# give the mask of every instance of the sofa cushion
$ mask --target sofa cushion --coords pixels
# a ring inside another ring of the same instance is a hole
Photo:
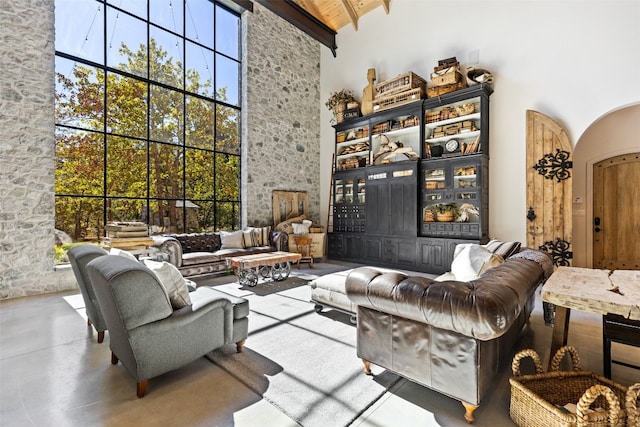
[[[224,261],[226,258],[219,253],[224,252],[234,252],[238,251],[234,249],[232,250],[224,250],[213,252],[195,252],[187,253],[183,254],[182,261],[182,265],[185,266],[206,263]]]
[[[247,317],[250,311],[249,306],[249,301],[243,298],[226,293],[212,287],[207,286],[203,286],[198,289],[196,294],[192,295],[193,304],[199,303],[204,300],[208,300],[221,297],[230,301],[233,305],[233,316],[234,320],[241,319]]]
[[[171,304],[174,309],[179,309],[191,304],[191,301],[186,281],[182,275],[176,267],[166,261],[160,262],[148,260],[144,260],[144,264],[155,273],[159,281],[165,288],[169,297]]]
[[[244,238],[242,230],[232,231],[233,232],[222,231],[220,232],[221,244],[221,249],[244,249]]]
[[[499,255],[494,254],[487,249],[479,245],[467,243],[457,245],[454,252],[454,258],[451,265],[451,273],[455,276],[455,280],[466,282],[478,278],[482,273],[490,268],[501,264],[505,260]]]

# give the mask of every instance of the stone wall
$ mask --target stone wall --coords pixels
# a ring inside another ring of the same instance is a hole
[[[254,1],[254,12],[245,14],[243,35],[244,39],[243,77],[245,81],[243,103],[243,148],[242,179],[243,225],[267,225],[273,223],[271,190],[306,191],[309,199],[309,217],[316,223],[320,223],[320,144],[320,44]]]
[[[0,151],[2,155],[2,166],[0,173],[0,243],[2,248],[0,260],[0,299],[13,298],[46,292],[54,292],[69,286],[53,279],[54,265],[54,83],[54,0],[19,0],[10,2],[4,2],[0,14],[0,80]]]
[[[2,165],[0,176],[0,300],[77,288],[69,268],[54,269],[54,158],[55,152],[54,129],[54,0],[16,0],[3,3],[0,19],[0,147]],[[243,224],[272,224],[271,190],[301,190],[309,193],[311,219],[319,223],[319,77],[320,45],[255,2],[254,11],[243,16],[244,68],[243,124],[242,128],[244,156],[242,171]]]

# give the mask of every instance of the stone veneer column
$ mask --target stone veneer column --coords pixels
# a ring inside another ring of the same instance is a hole
[[[5,299],[57,291],[69,284],[57,284],[54,275],[54,72],[54,0],[16,0],[4,2],[0,14],[0,123],[0,147],[2,166],[0,174],[0,245],[2,249],[0,259],[0,299]]]
[[[243,82],[242,138],[243,148],[242,179],[243,225],[268,225],[273,223],[271,190],[306,191],[309,199],[309,217],[316,223],[320,223],[320,172],[319,168],[320,156],[320,44],[267,9],[254,1],[254,12],[243,15]]]

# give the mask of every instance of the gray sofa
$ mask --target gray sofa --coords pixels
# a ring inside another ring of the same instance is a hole
[[[492,381],[500,369],[512,359],[514,347],[534,305],[536,288],[553,272],[551,258],[543,252],[526,249],[510,257],[503,263],[486,271],[474,280],[463,282],[453,280],[437,281],[423,277],[410,277],[400,272],[384,273],[370,267],[362,267],[353,270],[346,279],[346,293],[350,301],[357,306],[357,354],[365,363],[365,372],[370,373],[370,364],[373,363],[462,402],[466,410],[465,420],[473,422],[473,412],[492,388]]]
[[[241,245],[231,248],[223,248],[220,232],[189,233],[151,236],[154,242],[154,247],[159,250],[163,259],[176,266],[184,277],[188,277],[212,273],[228,271],[226,259],[230,257],[258,253],[265,253],[279,251],[288,251],[288,234],[281,231],[269,231],[264,235],[268,235],[268,243],[260,242],[255,246]]]

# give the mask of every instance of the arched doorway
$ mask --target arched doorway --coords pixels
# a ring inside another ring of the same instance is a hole
[[[638,135],[637,124],[640,120],[640,104],[629,105],[611,112],[598,119],[585,131],[576,144],[574,151],[574,165],[572,213],[574,252],[573,265],[583,267],[597,267],[593,264],[594,254],[594,233],[596,228],[594,210],[594,193],[604,191],[599,186],[594,184],[594,166],[600,162],[625,155],[640,153],[640,136]],[[635,240],[640,240],[640,235],[636,235]]]
[[[593,168],[593,257],[592,262],[594,268],[609,269],[635,270],[640,269],[640,253],[638,249],[640,233],[640,171],[640,153],[629,153],[604,160],[595,164]]]

